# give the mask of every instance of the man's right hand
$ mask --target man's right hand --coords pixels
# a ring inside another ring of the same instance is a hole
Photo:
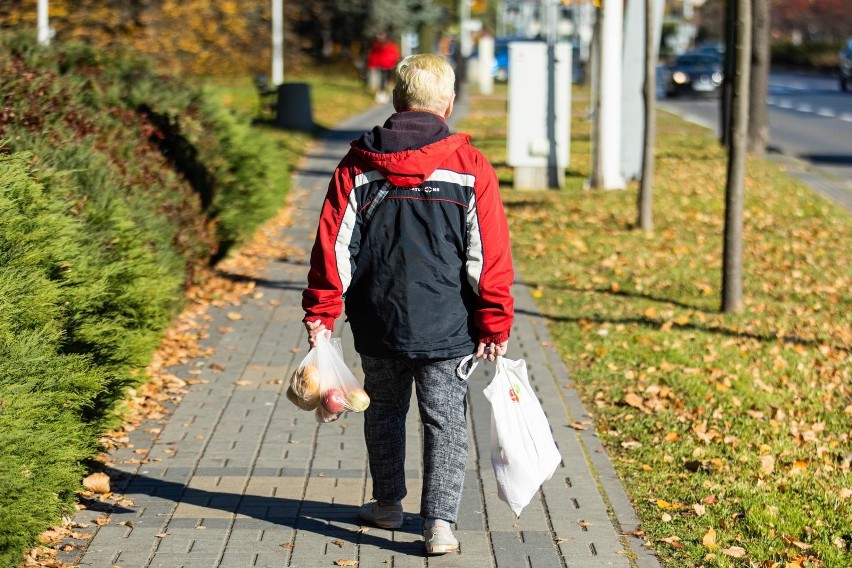
[[[508,340],[497,344],[493,342],[487,344],[482,342],[479,343],[475,355],[476,358],[484,358],[491,362],[495,361],[497,356],[503,356],[507,352]]]
[[[311,348],[316,347],[316,339],[319,334],[325,332],[327,338],[331,338],[331,331],[327,330],[324,324],[319,319],[312,322],[304,322],[306,330],[308,334],[308,341]]]

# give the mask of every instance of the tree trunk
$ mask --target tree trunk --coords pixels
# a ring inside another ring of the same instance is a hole
[[[746,141],[748,129],[749,93],[751,53],[751,8],[752,0],[730,0],[736,2],[736,17],[737,29],[735,45],[735,71],[733,82],[732,105],[726,193],[722,294],[722,311],[728,313],[741,311],[743,307],[742,272],[744,182],[746,166]]]
[[[652,196],[654,173],[655,119],[656,89],[656,75],[654,9],[654,0],[645,0],[645,49],[644,120],[643,162],[638,201],[638,224],[641,229],[648,232],[653,231],[653,224]]]
[[[753,0],[752,41],[751,68],[748,138],[747,148],[749,153],[758,156],[765,155],[769,137],[768,113],[766,99],[768,92],[768,81],[770,62],[770,0]]]

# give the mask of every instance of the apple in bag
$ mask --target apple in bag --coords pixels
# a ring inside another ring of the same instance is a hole
[[[334,414],[338,414],[344,410],[347,402],[346,397],[341,389],[337,387],[331,387],[324,392],[321,399],[323,408],[329,413]]]

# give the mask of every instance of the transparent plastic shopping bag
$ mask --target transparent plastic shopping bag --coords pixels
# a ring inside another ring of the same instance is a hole
[[[497,356],[495,376],[483,392],[492,405],[491,424],[491,459],[498,487],[498,497],[506,502],[518,518],[524,507],[529,503],[543,483],[550,478],[561,461],[561,456],[555,444],[547,418],[535,393],[529,383],[525,360],[511,360]]]
[[[287,392],[287,398],[301,409],[308,411],[314,410],[317,421],[323,423],[331,422],[338,419],[344,411],[363,412],[369,405],[370,399],[359,382],[344,361],[340,338],[328,338],[324,332],[317,335],[316,346],[311,349],[291,376]]]

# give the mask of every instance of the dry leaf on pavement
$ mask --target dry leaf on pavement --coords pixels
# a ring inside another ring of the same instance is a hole
[[[83,479],[82,484],[89,490],[101,494],[105,494],[110,492],[110,480],[109,476],[101,472],[96,472]]]

